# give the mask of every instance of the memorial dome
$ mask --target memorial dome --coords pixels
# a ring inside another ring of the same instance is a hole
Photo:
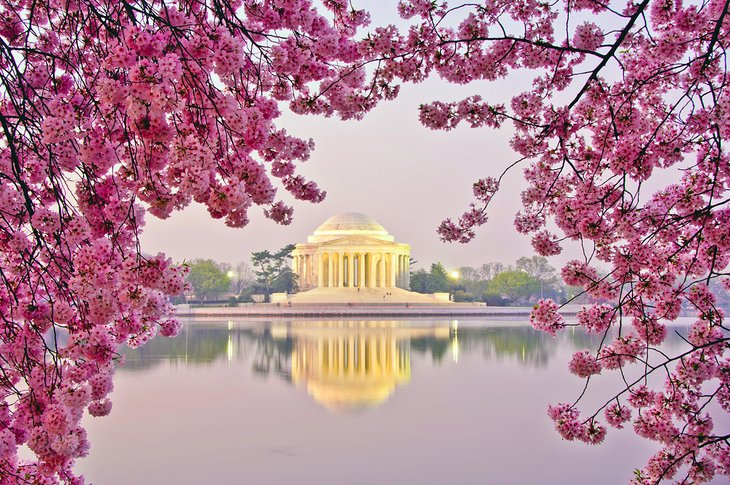
[[[349,235],[361,235],[368,236],[387,241],[393,241],[393,236],[389,235],[387,230],[370,216],[356,212],[345,212],[332,216],[319,226],[308,239],[311,243],[324,241]]]

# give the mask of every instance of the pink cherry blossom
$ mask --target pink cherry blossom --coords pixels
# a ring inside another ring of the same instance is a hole
[[[565,326],[564,318],[558,313],[559,307],[554,301],[547,299],[541,299],[534,306],[530,316],[530,320],[532,327],[546,332],[551,335],[555,336],[558,331],[562,330]]]
[[[604,414],[607,422],[612,426],[619,429],[624,427],[622,425],[631,419],[631,412],[629,408],[625,406],[621,406],[618,402],[614,402],[608,406],[605,410]]]
[[[531,77],[532,84],[496,100],[476,93],[461,100],[425,100],[418,118],[428,128],[450,130],[462,124],[481,129],[498,129],[511,122],[514,159],[494,162],[472,190],[475,200],[457,220],[446,219],[437,230],[444,241],[469,242],[486,222],[505,173],[520,164],[527,183],[515,224],[541,255],[556,255],[570,244],[581,245],[581,258],[568,262],[560,272],[565,283],[580,287],[596,304],[578,314],[578,325],[605,337],[594,350],[573,359],[574,372],[585,375],[637,368],[644,378],[630,382],[581,422],[576,404],[553,407],[549,412],[563,438],[598,443],[606,429],[594,420],[602,410],[613,427],[626,417],[619,400],[639,407],[633,430],[663,447],[636,476],[636,483],[650,483],[684,472],[680,480],[697,483],[730,473],[730,448],[703,412],[728,413],[728,330],[714,288],[730,286],[729,175],[730,99],[725,55],[730,17],[725,0],[710,0],[702,4],[647,0],[616,5],[596,1],[449,3],[401,0],[394,7],[403,19],[399,26],[368,26],[369,14],[346,2],[235,0],[227,12],[211,2],[122,2],[87,0],[61,5],[45,0],[36,2],[5,2],[0,8],[0,33],[7,55],[0,61],[4,142],[0,148],[0,271],[0,304],[5,330],[0,337],[3,370],[0,447],[4,475],[39,483],[81,483],[72,471],[74,460],[88,452],[88,440],[79,424],[84,408],[97,415],[108,412],[111,378],[121,344],[140,346],[158,333],[171,336],[180,329],[168,298],[185,290],[185,270],[163,256],[147,256],[138,242],[147,214],[164,218],[196,201],[231,228],[245,226],[255,205],[276,223],[290,224],[293,212],[289,199],[321,202],[327,193],[297,172],[298,165],[310,158],[314,142],[288,135],[278,124],[285,104],[295,113],[360,119],[380,102],[397,97],[403,84],[420,82],[431,76],[474,88],[515,73]],[[668,327],[683,311],[695,314],[686,349],[671,355],[662,350]],[[566,326],[556,303],[541,299],[531,313],[532,326],[554,335]],[[43,335],[50,330],[69,334],[65,344],[50,344]],[[26,445],[36,454],[32,463],[17,459],[16,447]],[[652,375],[664,371],[664,387]],[[665,174],[680,174],[669,184]]]
[[[601,364],[596,358],[587,351],[575,352],[569,364],[569,369],[571,373],[583,378],[600,373],[601,371]]]

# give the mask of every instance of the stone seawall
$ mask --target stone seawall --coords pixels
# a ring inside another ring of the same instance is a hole
[[[254,305],[234,307],[202,307],[194,308],[187,305],[180,305],[176,306],[178,317],[219,317],[224,318],[247,317],[309,317],[376,316],[399,317],[441,316],[482,316],[513,317],[517,316],[529,318],[532,307],[498,307],[452,304],[428,306],[424,305],[377,305],[373,304],[333,305],[298,305],[292,306],[272,304],[254,304]],[[581,305],[568,305],[561,310],[561,314],[568,316],[575,315],[580,309]]]

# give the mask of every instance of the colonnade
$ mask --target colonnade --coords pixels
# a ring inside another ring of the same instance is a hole
[[[353,251],[318,251],[310,254],[294,254],[292,264],[294,273],[298,275],[299,286],[303,289],[317,287],[384,288],[393,287],[408,288],[410,283],[410,259],[408,254],[401,254],[389,252]]]
[[[356,376],[374,378],[389,376],[394,377],[410,375],[409,340],[397,340],[391,335],[359,335],[327,336],[323,338],[311,339],[298,341],[292,354],[292,376],[310,378],[316,376],[321,379],[327,377],[352,377]]]

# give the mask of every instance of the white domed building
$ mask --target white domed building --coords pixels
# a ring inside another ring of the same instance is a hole
[[[289,300],[294,303],[313,303],[382,302],[386,303],[403,302],[435,302],[433,295],[424,295],[408,291],[410,281],[410,245],[396,242],[386,229],[369,216],[361,213],[348,212],[331,216],[309,236],[306,243],[297,244],[292,254],[292,270],[298,277],[299,293]]]

